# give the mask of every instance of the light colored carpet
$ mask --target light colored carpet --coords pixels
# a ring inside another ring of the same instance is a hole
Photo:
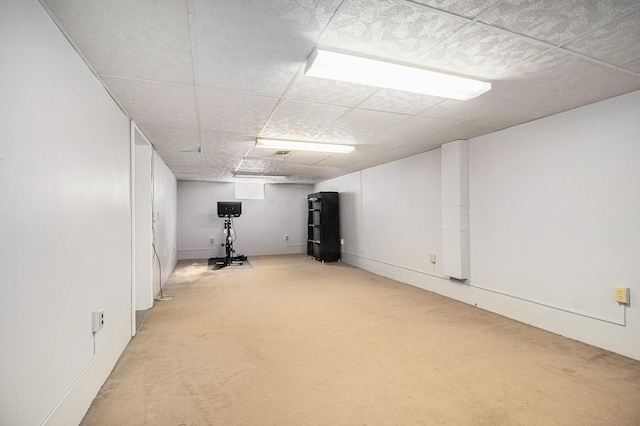
[[[640,425],[640,362],[558,336],[452,300],[339,263],[322,264],[303,255],[252,257],[253,269],[207,271],[207,262],[180,261],[164,292],[176,296],[171,302],[157,302],[137,336],[132,340],[85,417],[83,425],[547,425]]]

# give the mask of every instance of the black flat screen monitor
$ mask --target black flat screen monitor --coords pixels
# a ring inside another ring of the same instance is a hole
[[[237,217],[241,215],[242,206],[242,202],[220,201],[217,204],[218,217],[226,217],[228,216]]]

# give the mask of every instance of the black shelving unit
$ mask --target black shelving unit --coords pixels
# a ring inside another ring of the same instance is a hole
[[[308,195],[308,229],[307,254],[319,261],[325,262],[340,261],[340,256],[339,209],[338,196],[338,192],[320,192]]]

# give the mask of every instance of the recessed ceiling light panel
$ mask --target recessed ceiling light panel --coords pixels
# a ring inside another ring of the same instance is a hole
[[[469,100],[491,89],[491,83],[442,73],[419,68],[339,53],[316,48],[307,61],[305,75],[315,77],[417,93],[460,100]]]
[[[288,176],[284,175],[275,175],[255,173],[245,172],[238,172],[233,174],[233,177],[238,178],[245,178],[264,179],[268,179],[283,180],[288,179]]]

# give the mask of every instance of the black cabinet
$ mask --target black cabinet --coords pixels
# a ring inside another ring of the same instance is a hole
[[[339,206],[338,199],[338,192],[320,192],[308,195],[308,231],[307,254],[313,257],[317,260],[329,262],[340,260]]]

